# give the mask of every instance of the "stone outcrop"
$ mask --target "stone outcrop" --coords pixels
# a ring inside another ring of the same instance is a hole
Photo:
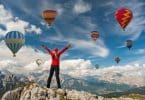
[[[34,84],[30,84],[23,87],[18,88],[14,90],[10,91],[7,92],[3,95],[2,100],[97,100],[97,99],[96,95],[91,94],[86,92],[80,92],[75,90],[71,90],[70,92],[70,90],[60,89],[50,88],[50,89],[42,87],[37,84],[33,83]]]

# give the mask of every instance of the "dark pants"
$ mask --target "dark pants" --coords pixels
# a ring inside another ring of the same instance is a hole
[[[47,83],[47,88],[51,88],[50,87],[51,80],[54,72],[55,70],[55,74],[58,88],[61,88],[59,76],[59,66],[51,66],[50,71],[50,72]]]

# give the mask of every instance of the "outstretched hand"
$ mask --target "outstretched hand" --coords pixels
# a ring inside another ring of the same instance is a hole
[[[44,45],[40,45],[44,48],[47,46]]]
[[[67,47],[70,48],[71,46],[71,44],[68,44]]]

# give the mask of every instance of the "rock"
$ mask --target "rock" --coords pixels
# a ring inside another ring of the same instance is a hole
[[[12,91],[9,91],[4,94],[2,98],[2,100],[20,100],[22,88],[18,88]]]
[[[3,95],[2,100],[68,100],[66,99],[73,100],[97,100],[96,96],[92,94],[85,92],[81,92],[73,90],[71,91],[62,89],[48,88],[50,89],[42,87],[35,83],[33,83],[28,85],[27,85],[22,88],[23,87],[19,88],[18,88],[14,90],[10,91],[7,92]]]
[[[18,88],[14,90],[10,91],[7,92],[3,95],[2,100],[135,100],[129,97],[125,97],[124,95],[124,97],[112,98],[105,98],[101,96],[97,96],[94,94],[88,93],[88,92],[72,90],[64,89],[48,88],[50,89],[43,87],[42,87],[35,83],[29,83],[29,84],[23,87]]]

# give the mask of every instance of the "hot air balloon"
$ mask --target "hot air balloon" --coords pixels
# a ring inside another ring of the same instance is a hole
[[[13,53],[13,57],[15,57],[17,52],[18,52],[20,48],[24,45],[25,41],[24,35],[21,33],[17,31],[10,31],[12,32],[8,32],[5,37],[5,39],[4,39],[7,46],[11,51]]]
[[[41,59],[37,59],[36,62],[36,63],[39,67],[42,63],[42,60]]]
[[[98,39],[100,35],[99,32],[96,31],[92,31],[91,33],[91,37],[94,42]]]
[[[116,57],[115,60],[117,64],[121,61],[120,57]]]
[[[126,48],[127,46],[129,50],[130,50],[133,44],[133,41],[131,40],[127,40],[126,43]]]
[[[36,52],[38,52],[38,50],[36,49],[33,50]]]
[[[54,21],[57,15],[57,11],[53,10],[44,10],[42,14],[42,15],[44,19],[48,24],[50,27],[51,25]]]
[[[132,11],[126,8],[122,8],[118,10],[115,12],[115,17],[118,22],[123,29],[124,31],[126,27],[129,23],[133,17],[133,15]]]
[[[95,67],[97,69],[99,69],[99,64],[96,64]]]

